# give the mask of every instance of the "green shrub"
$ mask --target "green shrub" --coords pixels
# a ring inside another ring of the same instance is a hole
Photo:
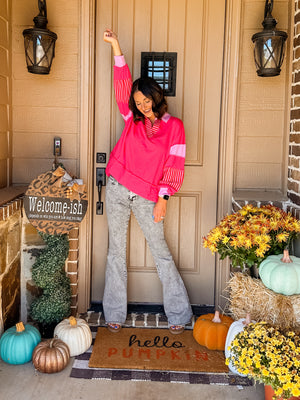
[[[41,288],[43,292],[41,296],[32,302],[31,307],[30,314],[35,321],[44,324],[52,324],[57,323],[70,315],[71,297],[70,281],[64,272],[65,261],[68,255],[69,247],[68,235],[51,235],[40,233],[41,236],[46,243],[46,247],[41,252],[37,258],[32,268],[32,277],[36,285]]]

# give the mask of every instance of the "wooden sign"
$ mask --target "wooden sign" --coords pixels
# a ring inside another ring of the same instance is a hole
[[[55,171],[49,171],[40,175],[32,181],[25,194],[24,202],[24,206],[27,218],[36,229],[47,234],[63,234],[78,226],[83,219],[86,213],[88,204],[85,186],[81,179],[73,179],[62,167],[58,167]]]

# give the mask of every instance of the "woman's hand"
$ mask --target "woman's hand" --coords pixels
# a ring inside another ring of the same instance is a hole
[[[104,32],[103,38],[104,40],[105,41],[112,44],[114,41],[118,41],[118,39],[117,34],[110,29],[106,29]]]
[[[122,52],[119,43],[118,39],[117,34],[110,29],[106,29],[104,32],[103,36],[103,40],[108,43],[110,43],[113,49],[114,55],[114,56],[118,56],[122,55]]]
[[[153,212],[154,223],[155,222],[160,222],[165,218],[167,207],[167,200],[163,199],[164,198],[159,197],[157,202],[154,207]]]

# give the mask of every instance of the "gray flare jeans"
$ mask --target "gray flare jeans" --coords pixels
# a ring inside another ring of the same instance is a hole
[[[165,241],[164,234],[163,222],[155,223],[152,217],[153,210],[155,203],[145,199],[135,194],[120,184],[110,175],[106,189],[106,208],[109,231],[109,246],[107,258],[103,303],[104,315],[107,323],[115,323],[122,324],[125,322],[127,314],[127,273],[126,258],[127,236],[128,225],[131,211],[133,212],[145,236],[154,259],[158,273],[160,279],[163,287],[163,296],[164,308],[168,321],[169,325],[185,325],[191,320],[192,312],[186,289],[173,260],[172,256]]]

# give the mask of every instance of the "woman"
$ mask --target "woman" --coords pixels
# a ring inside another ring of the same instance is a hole
[[[175,334],[182,333],[192,314],[191,308],[185,287],[172,258],[164,237],[163,220],[166,214],[168,198],[180,189],[183,180],[185,155],[185,137],[182,121],[169,115],[167,111],[167,104],[160,86],[151,78],[139,79],[132,83],[131,75],[121,50],[117,35],[108,28],[104,33],[104,41],[111,44],[115,58],[114,76],[115,97],[125,125],[122,135],[111,153],[106,172],[109,177],[106,189],[106,208],[109,230],[109,247],[107,259],[103,305],[105,318],[110,331],[118,332],[126,320],[127,310],[127,287],[126,242],[128,225],[131,211],[133,212],[145,236],[151,250],[163,288],[164,308],[168,319],[169,331]]]

